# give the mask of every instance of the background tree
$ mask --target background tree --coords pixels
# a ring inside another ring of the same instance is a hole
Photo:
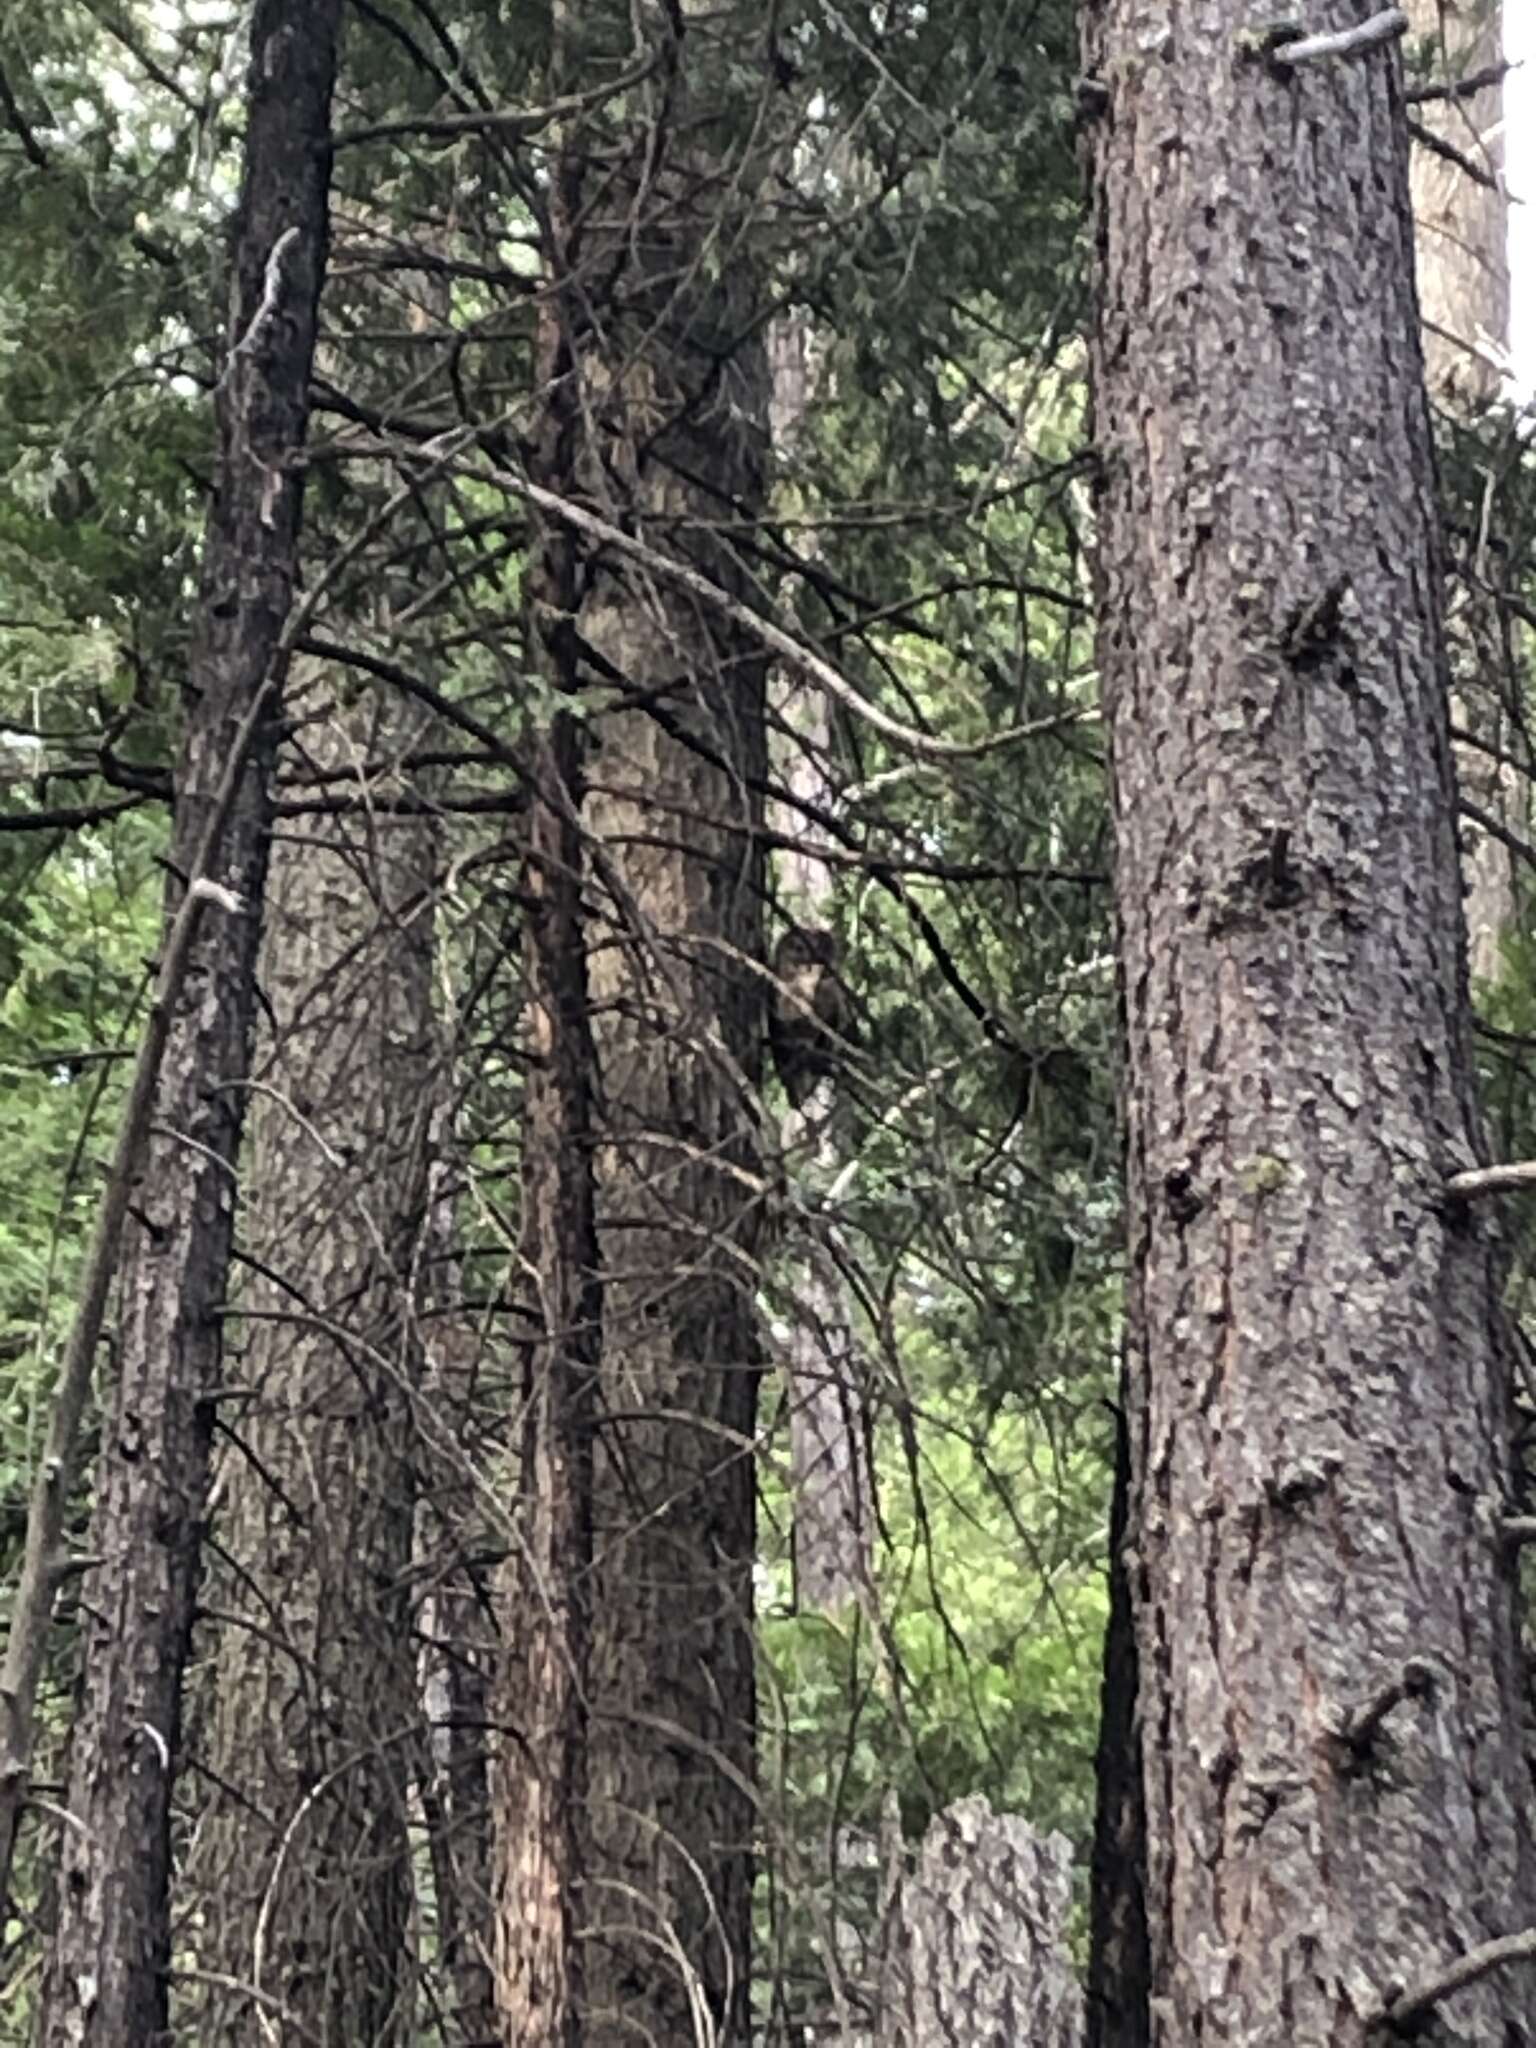
[[[208,1774],[186,1881],[197,1896],[196,1968],[222,1988],[217,1998],[195,1986],[182,2024],[207,2041],[245,2039],[269,2010],[316,2042],[411,2041],[409,1796],[420,1710],[410,1608],[428,1148],[437,1082],[432,926],[438,832],[431,815],[390,815],[420,726],[391,695],[335,702],[336,679],[313,666],[293,696],[294,746],[309,767],[328,771],[325,801],[359,790],[355,813],[291,818],[275,831],[259,982],[267,1028],[254,1069],[245,1172],[246,1337],[221,1411],[226,1447],[215,1491],[215,1552],[202,1597],[212,1651],[203,1678],[207,1735],[198,1760]]]
[[[686,2038],[700,2009],[727,2040],[745,2039],[753,1816],[753,1424],[760,1362],[752,1258],[764,1208],[755,1091],[763,1031],[760,960],[763,655],[730,614],[558,526],[547,536],[534,616],[564,694],[612,698],[587,714],[585,760],[564,759],[542,806],[579,778],[584,797],[587,974],[591,1007],[595,1244],[603,1299],[595,1415],[580,1421],[576,1387],[531,1388],[529,1398],[591,1437],[591,1592],[582,1539],[558,1558],[533,1551],[561,1575],[547,1588],[513,1566],[507,1631],[569,1630],[567,1602],[591,1598],[582,1884],[572,1905],[584,1928],[582,2011],[562,2034],[561,1997],[521,1947],[545,1936],[520,1883],[554,1824],[542,1778],[509,1752],[504,1769],[502,1967],[508,2018],[525,2033],[537,1998],[549,2039]],[[653,547],[697,567],[735,608],[753,593],[731,533],[761,517],[767,390],[751,267],[734,210],[762,177],[753,101],[738,110],[729,83],[742,32],[733,15],[646,16],[645,83],[558,138],[546,259],[554,298],[537,477]],[[560,18],[556,88],[599,78],[631,57],[627,18]],[[525,1648],[509,1669],[507,1722],[532,1743],[564,1714],[542,1696],[562,1668],[554,1645]],[[573,1056],[558,1034],[582,1029],[583,998],[538,981],[535,1050],[556,1072]],[[525,1458],[522,1481],[532,1522],[548,1511],[537,1485],[584,1486],[585,1448]],[[545,1286],[543,1312],[574,1310],[573,1345],[592,1316],[590,1283]],[[573,1074],[562,1139],[533,1127],[539,1146],[586,1147]],[[568,1377],[588,1368],[544,1350],[534,1367]],[[538,854],[541,894],[557,884],[547,841]],[[580,1238],[544,1252],[582,1264]]]
[[[1509,195],[1505,180],[1502,8],[1492,0],[1418,0],[1410,10],[1410,56],[1417,59],[1411,116],[1416,144],[1410,156],[1417,281],[1429,388],[1475,466],[1483,453],[1466,435],[1503,395],[1510,351]],[[1499,607],[1486,589],[1488,552],[1502,540],[1487,528],[1487,495],[1475,526],[1448,533],[1454,557],[1464,558],[1469,574],[1453,585],[1446,609],[1456,690],[1453,721],[1466,735],[1457,752],[1458,777],[1470,814],[1463,828],[1469,958],[1474,982],[1494,982],[1500,972],[1503,940],[1515,922],[1514,854],[1499,826],[1524,810],[1522,781],[1510,771],[1509,736],[1520,727],[1519,689],[1504,655]]]

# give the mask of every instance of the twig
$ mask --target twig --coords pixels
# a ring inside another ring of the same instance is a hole
[[[262,297],[244,335],[230,349],[221,384],[228,380],[236,358],[252,354],[276,314],[282,286],[283,260],[288,250],[299,238],[300,228],[295,224],[289,226],[274,242],[268,256],[265,270]]]
[[[1382,11],[1353,27],[1277,43],[1268,52],[1271,63],[1279,65],[1293,65],[1308,61],[1352,54],[1382,45],[1403,35],[1408,29],[1408,18],[1401,8],[1394,6]]]
[[[1053,714],[972,742],[946,740],[900,722],[863,695],[838,669],[767,617],[735,599],[699,569],[665,555],[586,508],[499,466],[464,465],[460,473],[495,483],[563,523],[595,539],[714,608],[795,671],[805,676],[873,729],[920,758],[939,761],[972,760],[1027,739],[1042,736],[1096,715],[1087,708]]]
[[[1366,2015],[1367,2025],[1403,2032],[1422,2020],[1451,1994],[1475,1982],[1506,1964],[1536,1958],[1536,1927],[1517,1934],[1493,1939],[1457,1958],[1413,1990],[1391,1998],[1373,2015]]]
[[[571,94],[537,108],[476,110],[453,114],[399,119],[341,131],[333,138],[336,150],[376,140],[408,136],[448,139],[489,131],[528,139],[560,120],[577,116],[646,80],[656,69],[659,58],[654,52],[619,77],[583,92]]]
[[[1531,866],[1536,866],[1536,845],[1523,837],[1494,815],[1464,796],[1458,799],[1458,812],[1509,849],[1517,858]]]
[[[139,807],[150,799],[145,795],[131,795],[96,804],[62,807],[37,811],[0,814],[0,833],[46,830],[71,830],[100,823]]]
[[[1509,73],[1521,66],[1507,61],[1499,61],[1457,80],[1441,83],[1430,83],[1407,87],[1404,92],[1404,101],[1410,105],[1469,99],[1492,87],[1499,85]]]
[[[1414,142],[1457,167],[1471,180],[1483,188],[1497,192],[1502,190],[1499,179],[1472,160],[1466,153],[1420,122],[1410,117],[1407,121],[1408,132]]]
[[[1500,1533],[1513,1546],[1536,1540],[1536,1516],[1511,1516],[1503,1519],[1500,1524]]]

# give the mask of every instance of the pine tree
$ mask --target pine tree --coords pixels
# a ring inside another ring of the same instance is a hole
[[[1482,1156],[1471,1075],[1433,463],[1413,291],[1402,77],[1392,18],[1318,44],[1257,37],[1237,4],[1207,10],[1148,53],[1135,5],[1105,0],[1086,15],[1097,280],[1093,377],[1100,488],[1100,658],[1111,737],[1126,1032],[1131,1275],[1127,1368],[1130,1495],[1125,1557],[1136,1632],[1150,1980],[1100,2023],[1103,2041],[1354,2044],[1423,2010],[1413,1997],[1442,1963],[1531,1926],[1533,1900],[1512,1573],[1498,1527],[1510,1484],[1510,1352],[1496,1232],[1451,1183]],[[1525,2038],[1529,1976],[1509,1961],[1437,2004],[1439,2038],[1489,2044]]]

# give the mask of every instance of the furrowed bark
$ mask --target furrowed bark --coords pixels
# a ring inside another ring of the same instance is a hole
[[[1098,281],[1092,363],[1099,455],[1100,658],[1110,725],[1128,1050],[1130,1541],[1146,1830],[1150,2040],[1158,2048],[1363,2048],[1395,1986],[1535,1919],[1511,1565],[1497,1533],[1508,1477],[1510,1350],[1500,1307],[1501,1257],[1486,1211],[1456,1215],[1440,1199],[1448,1175],[1478,1159],[1450,754],[1436,489],[1414,300],[1400,52],[1389,39],[1291,66],[1271,60],[1239,0],[1162,13],[1153,36],[1145,0],[1095,0],[1084,9],[1087,70],[1107,91],[1090,123]],[[1445,1999],[1436,2040],[1504,2048],[1530,2039],[1531,1973],[1514,1963]],[[1346,30],[1363,10],[1334,0],[1307,27]]]
[[[185,1887],[195,1906],[194,1958],[204,1977],[189,1988],[177,2021],[204,2044],[252,2040],[273,1998],[302,2038],[342,2048],[413,2041],[409,1925],[413,1894],[407,1812],[418,1704],[409,1604],[420,1343],[416,1314],[417,1253],[426,1213],[429,1114],[434,1095],[432,892],[439,832],[432,817],[369,812],[363,786],[356,816],[309,820],[275,833],[260,970],[265,1028],[248,1131],[246,1244],[256,1264],[244,1297],[243,1397],[228,1401],[214,1524],[217,1546],[203,1594],[212,1653],[202,1674],[207,1776]],[[334,771],[408,752],[416,721],[394,704],[363,699],[305,724],[296,743],[306,760]]]
[[[91,1547],[103,1560],[86,1583],[83,1686],[61,1833],[57,1932],[46,1981],[39,2039],[49,2048],[153,2041],[166,2028],[171,1781],[178,1754],[181,1684],[193,1611],[233,1217],[237,1160],[253,1012],[255,954],[266,868],[270,777],[277,732],[276,699],[251,748],[226,826],[218,879],[240,893],[244,915],[201,924],[172,1020],[123,1273],[118,1375],[105,1420]],[[293,600],[310,370],[327,237],[329,115],[341,0],[260,0],[254,14],[244,172],[235,232],[232,342],[218,396],[220,467],[205,549],[189,711],[178,773],[169,910],[174,911],[223,770],[250,708],[281,667],[283,629]]]

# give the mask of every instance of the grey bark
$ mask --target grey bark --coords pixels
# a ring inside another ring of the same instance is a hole
[[[857,1336],[847,1294],[828,1236],[836,1222],[828,1218],[812,1220],[792,1246],[791,1291],[782,1348],[789,1393],[795,1595],[799,1604],[831,1613],[849,1607],[869,1591],[874,1513],[867,1452],[867,1422]],[[778,777],[788,794],[772,822],[787,838],[806,832],[806,808],[834,811],[838,799],[829,774],[831,724],[824,695],[781,669],[770,682],[774,726],[781,739]],[[834,1117],[839,1087],[835,1075],[822,1079],[803,1108],[788,1107],[779,1130],[786,1175],[808,1212],[835,1177],[841,1162]],[[818,372],[810,330],[803,318],[782,317],[769,332],[770,424],[776,458],[787,457],[814,395]],[[779,879],[791,918],[814,927],[830,928],[834,908],[831,870],[811,852],[790,850],[780,857]]]
[[[438,830],[430,816],[370,812],[364,767],[409,751],[415,722],[388,701],[364,698],[305,723],[297,752],[358,797],[357,815],[304,821],[275,835],[260,972],[267,1029],[255,1068],[248,1141],[246,1239],[255,1273],[245,1294],[244,1395],[228,1401],[213,1523],[216,1544],[205,1593],[213,1644],[205,1672],[208,1786],[186,1880],[198,1910],[193,1949],[198,1968],[254,1993],[192,1985],[181,2021],[208,2043],[258,2038],[276,2010],[301,2037],[334,2048],[381,2048],[413,2039],[409,1801],[418,1712],[409,1600],[420,1345],[417,1295],[434,1071],[432,906]]]
[[[1082,1997],[1070,1951],[1071,1851],[1063,1836],[1040,1836],[1022,1816],[994,1814],[984,1798],[970,1798],[953,1804],[932,1821],[888,1923],[884,1992],[877,2048],[1016,2048],[1078,2048],[1083,2038]]]
[[[423,1395],[434,1422],[430,1481],[418,1497],[416,1565],[427,1578],[420,1609],[420,1683],[427,1727],[421,1768],[431,1843],[437,1974],[442,1981],[448,2044],[487,2043],[495,2039],[493,1862],[488,1771],[497,1645],[488,1571],[478,1560],[493,1547],[493,1471],[475,1449],[484,1431],[478,1419],[485,1339],[465,1301],[456,1197],[466,1168],[453,1128],[451,1074],[440,1075],[431,1154],[423,1294],[428,1312]]]
[[[1497,1533],[1508,1477],[1510,1356],[1496,1234],[1485,1213],[1453,1214],[1440,1197],[1447,1176],[1478,1159],[1451,772],[1435,487],[1413,286],[1400,52],[1390,44],[1288,70],[1249,53],[1252,12],[1235,0],[1193,9],[1099,0],[1085,10],[1085,62],[1108,96],[1090,125],[1097,266],[1093,380],[1099,454],[1100,656],[1111,734],[1127,1043],[1130,1507],[1126,1562],[1136,1624],[1151,1976],[1147,2035],[1160,2048],[1363,2048],[1394,1985],[1535,1919],[1511,1564]],[[1512,1965],[1444,2001],[1437,2040],[1502,2048],[1531,2039],[1530,1970]],[[1348,27],[1361,10],[1337,0],[1309,26]]]
[[[255,949],[267,856],[268,787],[276,738],[275,700],[230,811],[220,876],[245,899],[245,915],[201,925],[171,1026],[123,1277],[117,1379],[106,1404],[91,1549],[103,1559],[86,1583],[82,1686],[61,1830],[57,1929],[44,1990],[39,2036],[48,2048],[155,2041],[166,2027],[171,1784],[179,1750],[181,1687],[193,1612],[234,1209],[234,1186],[253,1010]],[[185,877],[241,723],[283,667],[283,634],[293,595],[316,308],[327,248],[330,108],[341,0],[259,0],[252,24],[245,164],[235,231],[231,346],[218,397],[221,460],[206,542],[188,717],[177,776],[171,869]]]

